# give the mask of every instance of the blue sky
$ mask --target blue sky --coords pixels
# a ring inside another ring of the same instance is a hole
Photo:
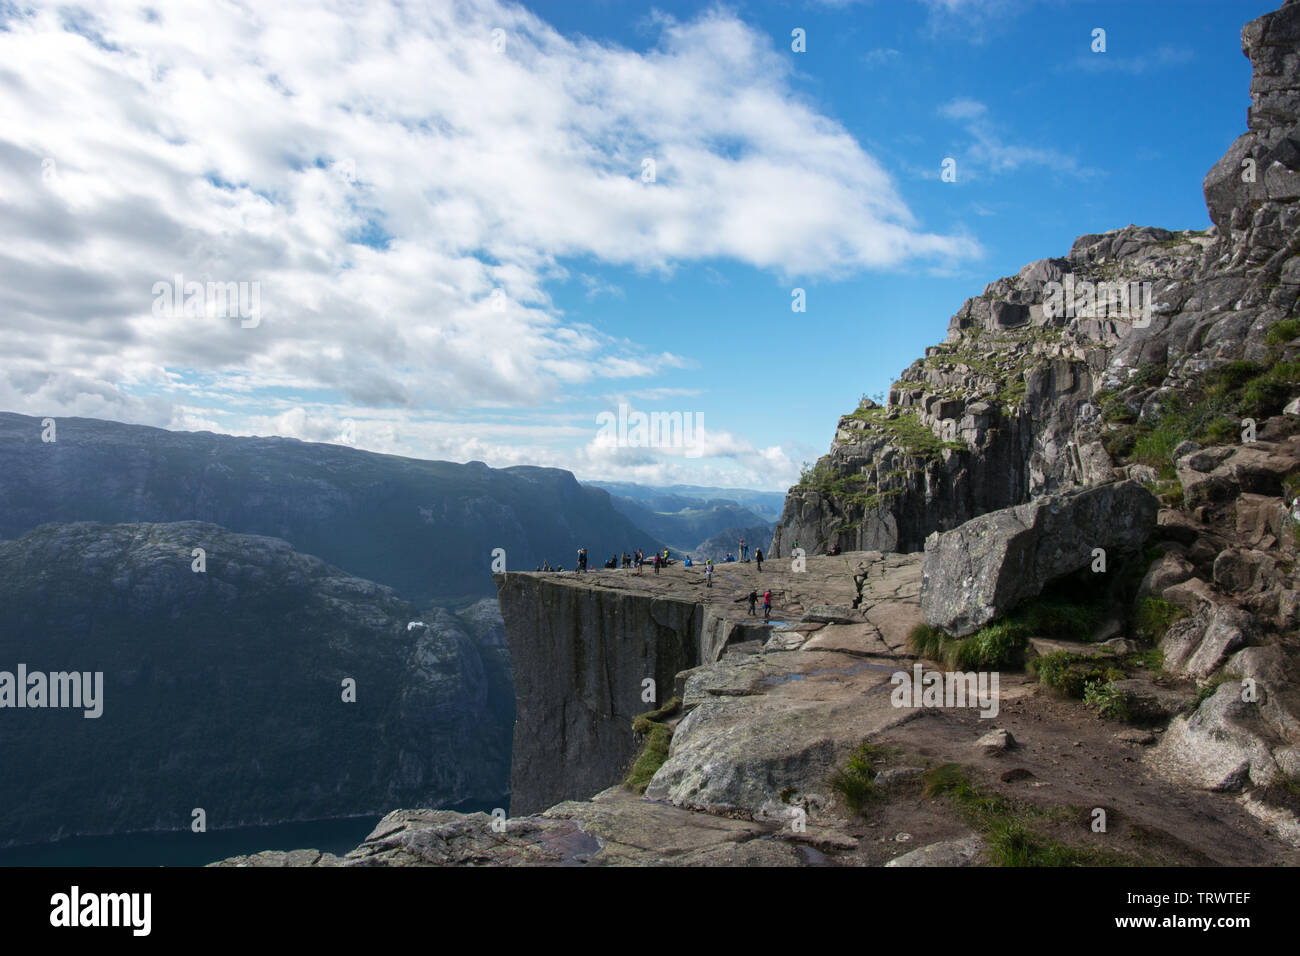
[[[1076,235],[1136,224],[1199,229],[1209,225],[1199,186],[1206,171],[1244,129],[1250,70],[1238,44],[1241,24],[1274,8],[1270,2],[1064,2],[933,0],[703,4],[564,1],[515,5],[478,1],[366,7],[304,2],[250,14],[219,6],[106,4],[71,16],[67,7],[0,8],[0,107],[19,121],[0,130],[0,299],[12,348],[0,362],[0,408],[36,414],[77,414],[238,434],[280,434],[422,457],[567,466],[583,478],[782,489],[827,448],[838,416],[888,384],[944,332],[961,301],[1034,259],[1065,254]],[[246,328],[226,314],[160,315],[151,289],[176,275],[259,284],[265,315]],[[699,453],[602,445],[595,416],[619,406],[697,416],[707,434]],[[806,290],[807,313],[790,312],[792,288]],[[791,51],[793,29],[805,30],[807,52]],[[941,181],[941,162],[956,160],[956,182]],[[1093,29],[1105,29],[1106,52],[1092,53]],[[656,159],[655,182],[641,181],[645,156]]]

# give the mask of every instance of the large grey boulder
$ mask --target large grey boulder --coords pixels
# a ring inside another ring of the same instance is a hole
[[[1191,715],[1177,717],[1172,721],[1158,746],[1148,753],[1148,761],[1157,772],[1173,781],[1212,791],[1237,791],[1248,785],[1267,786],[1282,776],[1272,751],[1276,740],[1260,717],[1257,704],[1243,700],[1242,685],[1231,680],[1224,683]]]
[[[978,835],[972,834],[960,839],[939,842],[915,849],[885,863],[885,867],[958,867],[977,866],[983,864],[985,860],[983,842]]]
[[[968,635],[1024,600],[1036,595],[1052,580],[1092,564],[1096,547],[1105,549],[1112,561],[1116,552],[1140,547],[1153,532],[1159,507],[1157,499],[1137,482],[1125,481],[1042,498],[973,519],[949,532],[932,534],[926,541],[920,602],[928,624],[959,636]]]

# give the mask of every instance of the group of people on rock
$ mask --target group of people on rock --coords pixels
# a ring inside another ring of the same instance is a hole
[[[648,563],[652,565],[656,574],[663,568],[673,563],[669,556],[669,549],[665,548],[662,552],[655,552],[649,557],[639,548],[631,553],[624,551],[621,556],[615,554],[604,562],[604,569],[635,568],[638,574],[642,574],[642,566]],[[577,549],[576,570],[581,573],[588,571],[588,553],[586,547]],[[547,560],[534,569],[539,572],[562,572],[566,569],[562,566],[554,566]],[[706,586],[712,587],[713,560],[709,558],[705,562]],[[762,572],[763,553],[761,549],[756,549],[754,555],[758,571]],[[722,563],[734,563],[737,557],[728,551]],[[695,563],[690,555],[686,555],[683,562],[684,567],[693,567]],[[741,546],[741,560],[746,561],[747,548],[742,539]]]
[[[614,555],[604,562],[605,569],[629,568],[634,567],[640,575],[644,564],[651,563],[656,574],[671,563],[668,549],[653,553],[649,559],[642,550],[638,548],[634,553],[623,552],[621,556]],[[757,589],[752,589],[747,596],[736,599],[737,603],[748,600],[750,616],[755,616],[759,597]],[[588,550],[584,547],[577,550],[576,570],[581,573],[588,570]],[[763,619],[769,622],[772,603],[772,593],[769,588],[762,594]],[[706,587],[712,588],[714,564],[712,558],[705,558],[704,565]],[[538,572],[564,572],[564,566],[552,566],[548,560],[535,567]],[[761,549],[755,549],[754,556],[758,571],[762,570],[763,553]],[[690,555],[686,555],[683,562],[684,567],[693,567],[695,563]],[[723,563],[735,562],[735,556],[728,551]],[[748,549],[741,540],[742,562]]]
[[[747,596],[736,599],[736,603],[747,600],[749,607],[749,614],[752,616],[756,615],[756,607],[759,597],[756,589],[752,589]],[[767,589],[762,596],[764,621],[770,621],[770,617],[772,602],[772,593],[770,589]]]

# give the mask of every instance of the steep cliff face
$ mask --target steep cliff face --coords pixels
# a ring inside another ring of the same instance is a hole
[[[715,660],[736,626],[693,599],[641,593],[619,586],[613,575],[511,573],[495,576],[513,668],[517,716],[513,741],[511,815],[537,812],[567,799],[584,799],[616,782],[636,752],[631,720],[670,698],[676,673]],[[645,701],[646,679],[654,680],[655,699]]]
[[[1202,232],[1134,227],[1078,238],[1067,256],[1035,262],[968,299],[950,321],[947,339],[903,372],[882,409],[869,402],[840,420],[831,449],[791,490],[773,541],[773,554],[787,554],[795,541],[813,554],[833,547],[918,551],[929,532],[949,530],[974,516],[1046,494],[1116,477],[1116,461],[1132,449],[1112,433],[1123,423],[1155,424],[1177,396],[1229,362],[1243,361],[1283,366],[1258,392],[1274,392],[1263,401],[1219,409],[1225,419],[1276,414],[1282,387],[1300,383],[1290,363],[1297,353],[1292,334],[1268,336],[1271,328],[1294,312],[1300,280],[1300,2],[1289,0],[1280,10],[1245,25],[1241,45],[1254,66],[1248,130],[1206,176],[1203,192],[1213,226]]]
[[[0,676],[5,770],[0,775],[0,844],[33,843],[73,835],[188,829],[193,808],[204,808],[209,829],[380,812],[394,805],[439,805],[500,800],[506,791],[513,709],[503,630],[494,602],[486,600],[457,615],[440,608],[425,614],[385,586],[347,574],[276,539],[237,534],[207,523],[49,524],[13,541],[0,541],[0,673],[102,672],[101,714],[88,720],[80,708],[33,707],[36,684],[20,688],[29,706],[15,707],[13,677]],[[206,551],[206,569],[193,571],[194,547]],[[343,680],[355,680],[355,701],[344,700]]]

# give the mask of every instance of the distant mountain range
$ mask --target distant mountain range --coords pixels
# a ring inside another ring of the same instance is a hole
[[[493,549],[504,549],[507,570],[531,570],[544,560],[571,568],[578,548],[586,546],[592,556],[666,545],[652,530],[639,528],[598,488],[583,486],[566,470],[522,466],[495,470],[480,462],[464,464],[413,459],[284,438],[246,438],[168,430],[85,418],[57,418],[54,443],[42,442],[42,419],[0,412],[0,538],[14,538],[45,522],[97,521],[107,523],[203,520],[237,532],[278,537],[351,573],[387,585],[420,607],[435,603],[464,603],[496,594],[491,576]]]
[[[614,495],[633,500],[654,511],[678,511],[688,506],[699,507],[701,502],[726,502],[746,508],[764,520],[777,521],[781,515],[786,495],[785,491],[761,491],[750,489],[720,488],[693,485],[647,486],[634,483],[605,481],[586,481],[585,486],[602,488]]]
[[[248,438],[181,432],[82,418],[58,418],[51,442],[40,418],[0,412],[0,608],[0,704],[6,673],[103,672],[103,715],[87,720],[80,710],[4,707],[5,772],[0,775],[0,845],[153,828],[189,828],[192,808],[204,808],[211,828],[372,813],[403,805],[435,806],[507,800],[514,706],[510,667],[492,578],[494,549],[503,549],[506,570],[530,570],[545,559],[572,568],[577,548],[586,545],[592,557],[665,544],[618,511],[605,491],[581,486],[566,470],[423,461],[283,438]],[[343,679],[356,680],[357,703],[341,702]],[[202,549],[205,569],[194,571],[195,549]]]
[[[783,493],[680,485],[663,488],[616,482],[594,482],[587,485],[609,491],[614,507],[638,526],[666,542],[674,552],[718,558],[730,550],[738,556],[738,540],[743,535],[752,551],[755,546],[767,549],[784,501]]]

